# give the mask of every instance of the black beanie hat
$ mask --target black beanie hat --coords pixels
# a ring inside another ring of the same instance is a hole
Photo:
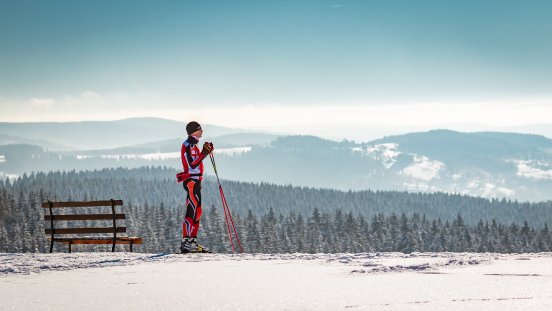
[[[186,126],[186,130],[188,135],[190,135],[198,130],[202,129],[201,128],[201,126],[198,122],[194,121],[190,121]]]

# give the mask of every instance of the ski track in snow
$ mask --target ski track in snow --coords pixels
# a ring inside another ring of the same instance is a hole
[[[101,252],[97,253],[87,252],[85,253],[55,253],[51,254],[37,253],[0,253],[0,276],[33,274],[48,271],[61,271],[153,263],[213,261],[274,260],[289,261],[293,260],[308,261],[315,261],[320,264],[333,265],[341,265],[350,267],[350,274],[399,272],[416,272],[439,273],[440,268],[459,267],[482,264],[489,264],[496,260],[500,260],[509,256],[515,256],[524,259],[543,256],[552,257],[552,253],[525,254],[513,255],[489,253],[412,253],[408,254],[400,253],[371,253],[313,254],[296,253],[288,254],[198,254],[186,255],[161,253],[157,254],[131,253],[126,252],[114,253]]]

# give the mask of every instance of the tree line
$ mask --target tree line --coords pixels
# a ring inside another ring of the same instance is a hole
[[[351,192],[223,181],[245,251],[267,253],[300,252],[315,253],[392,251],[407,252],[419,251],[490,252],[539,252],[552,250],[552,237],[546,222],[550,208],[549,202],[536,204],[491,200],[442,194],[414,194],[391,192]],[[88,172],[59,172],[41,173],[25,176],[13,182],[0,181],[0,252],[46,252],[49,244],[44,233],[45,223],[40,203],[49,200],[66,200],[125,199],[123,210],[127,215],[128,234],[143,237],[144,245],[135,247],[137,251],[152,253],[178,251],[184,214],[183,190],[172,179],[172,170],[151,167],[134,170],[119,169]],[[204,187],[204,209],[199,238],[201,243],[217,252],[231,251],[219,198],[209,193],[209,187],[216,187],[212,181],[206,179]],[[517,221],[508,221],[508,217],[487,219],[484,215],[494,215],[488,211],[495,208],[519,217]],[[87,245],[73,248],[79,251],[109,251],[109,246]],[[522,216],[544,209],[544,217],[532,223]],[[465,209],[450,218],[451,211],[458,211],[447,204],[445,198]],[[55,251],[65,251],[65,246],[56,244]],[[338,200],[341,204],[330,205]],[[448,217],[439,217],[441,212]],[[118,246],[119,251],[126,246]]]
[[[552,201],[534,203],[513,201],[504,199],[491,199],[446,193],[410,193],[402,191],[383,191],[373,190],[353,191],[300,187],[262,183],[254,183],[223,180],[223,185],[229,205],[234,212],[244,215],[250,210],[259,218],[271,209],[283,214],[292,212],[310,215],[315,208],[324,213],[332,213],[337,209],[348,211],[370,218],[379,213],[390,214],[424,214],[429,218],[453,221],[457,215],[461,214],[467,224],[476,225],[480,220],[489,221],[495,220],[500,223],[527,222],[536,228],[543,228],[546,222],[552,222]],[[61,200],[76,199],[121,199],[126,203],[158,205],[162,203],[169,208],[183,209],[185,194],[181,184],[176,182],[175,175],[179,170],[163,167],[143,167],[136,169],[118,168],[89,171],[41,172],[23,176],[14,181],[0,180],[0,188],[17,195],[21,192],[43,192],[50,198]],[[203,206],[220,205],[217,181],[208,175],[203,182]]]

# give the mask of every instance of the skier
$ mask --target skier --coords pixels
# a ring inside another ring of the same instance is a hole
[[[186,129],[188,137],[183,143],[181,149],[181,157],[184,171],[177,174],[177,178],[178,182],[183,182],[183,186],[187,193],[186,202],[186,212],[183,224],[183,237],[180,248],[181,253],[208,253],[208,250],[197,242],[197,237],[202,210],[201,203],[201,182],[203,178],[204,167],[202,161],[206,157],[214,150],[213,144],[209,142],[204,142],[201,153],[197,145],[202,136],[203,130],[198,122],[192,121],[187,124]]]

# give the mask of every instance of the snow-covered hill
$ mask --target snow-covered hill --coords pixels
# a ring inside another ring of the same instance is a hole
[[[84,150],[114,148],[137,145],[157,145],[163,141],[186,136],[186,122],[182,122],[159,118],[129,118],[124,120],[105,121],[57,122],[38,122],[16,123],[0,122],[0,143],[7,136],[17,136],[17,143],[28,143],[32,141],[46,141],[51,143],[34,143],[50,150],[67,150],[69,145],[73,149],[80,149]],[[251,131],[231,128],[208,124],[203,124],[204,129],[210,136],[220,136],[243,133],[249,135],[256,134]],[[238,139],[232,136],[231,140]]]
[[[335,142],[307,136],[280,137],[268,146],[254,146],[251,151],[241,157],[222,160],[227,178],[239,180],[260,181],[346,190],[362,190],[366,189],[433,192],[438,191],[491,198],[502,198],[535,201],[552,200],[552,140],[542,136],[524,134],[483,132],[479,133],[463,133],[446,130],[437,130],[427,132],[393,136],[365,143],[357,143],[349,141]]]
[[[443,130],[436,130],[427,132],[393,136],[365,143],[346,141],[337,142],[312,136],[285,136],[251,133],[232,134],[213,138],[217,160],[221,169],[222,178],[240,181],[263,182],[345,190],[386,190],[434,192],[438,191],[476,196],[534,201],[552,200],[552,140],[542,136],[524,134],[491,132],[465,133]],[[99,169],[109,167],[136,167],[154,165],[161,165],[181,169],[179,139],[172,139],[155,143],[105,150],[65,152],[46,152],[39,147],[27,145],[0,145],[0,175],[20,175],[34,171]],[[210,165],[206,165],[207,174],[212,174]]]
[[[184,256],[178,255],[126,253],[61,253],[55,254],[0,254],[0,300],[4,310],[88,310],[111,309],[139,310],[385,310],[547,310],[552,304],[552,277],[551,273],[552,253],[528,254],[420,253],[298,254],[252,254],[240,255],[218,254]]]
[[[423,133],[417,133],[388,137],[370,143],[365,151],[383,159],[383,165],[398,176],[404,188],[410,191],[440,191],[487,197],[497,197],[527,200],[547,200],[552,198],[549,194],[552,192],[552,140],[542,136],[511,133],[481,132],[477,133],[463,133],[445,130],[436,130]],[[393,167],[388,163],[397,164]]]

